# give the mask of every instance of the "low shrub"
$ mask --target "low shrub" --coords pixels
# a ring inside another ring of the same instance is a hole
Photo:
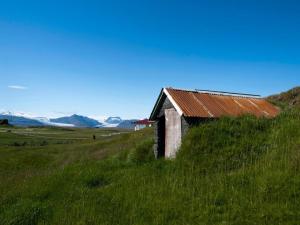
[[[86,186],[89,188],[97,188],[102,187],[108,185],[109,182],[103,177],[93,177],[89,179],[86,182]]]
[[[152,161],[153,159],[154,161],[153,145],[154,143],[152,139],[148,140],[147,140],[137,145],[135,148],[131,149],[128,155],[128,161],[131,162],[138,164],[140,164]]]
[[[10,145],[12,146],[19,147],[23,147],[27,145],[27,142],[23,141],[25,142],[15,142]]]
[[[48,141],[44,140],[40,143],[40,146],[45,146],[49,144]]]
[[[46,218],[50,216],[50,214],[48,214],[52,211],[48,209],[39,202],[35,202],[30,200],[23,200],[14,206],[3,214],[3,218],[0,218],[2,220],[1,224],[14,225],[33,225],[42,224],[42,221],[45,221]]]

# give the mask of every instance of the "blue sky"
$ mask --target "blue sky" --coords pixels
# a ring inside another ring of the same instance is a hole
[[[206,89],[241,92],[260,94],[264,96],[286,90],[300,84],[300,1],[243,0],[169,1],[162,0],[102,1],[5,1],[1,1],[0,13],[0,110],[19,111],[48,116],[61,116],[75,113],[97,117],[118,115],[124,118],[141,118],[149,116],[161,87],[173,87],[193,89]]]

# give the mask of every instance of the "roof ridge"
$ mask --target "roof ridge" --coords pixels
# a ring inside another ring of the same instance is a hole
[[[207,118],[218,118],[222,116],[237,116],[245,114],[252,114],[258,117],[264,116],[270,118],[277,116],[280,110],[263,98],[258,98],[254,96],[244,96],[231,94],[210,92],[201,92],[194,90],[178,89],[170,87],[167,87],[162,89],[153,109],[150,116],[150,120],[156,120],[158,117],[158,112],[163,109],[163,104],[167,97],[172,105],[176,110],[180,116],[188,117]],[[222,96],[224,97],[218,97],[218,95]],[[210,113],[209,115],[208,110]]]
[[[259,95],[238,93],[232,92],[218,91],[206,90],[202,90],[194,89],[196,90],[185,89],[169,87],[165,88],[177,91],[189,92],[196,93],[205,94],[221,96],[227,96],[243,98],[252,99],[261,99],[263,98]]]

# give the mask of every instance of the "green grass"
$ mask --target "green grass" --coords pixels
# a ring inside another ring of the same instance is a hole
[[[60,224],[105,224],[109,225],[116,224],[127,225],[160,224],[221,224],[235,225],[246,224],[300,224],[300,112],[296,110],[288,110],[275,119],[258,119],[246,116],[237,119],[225,118],[204,124],[190,130],[184,140],[176,160],[154,160],[152,153],[152,129],[131,133],[123,133],[112,136],[100,136],[104,133],[109,134],[112,130],[92,130],[86,129],[64,130],[37,128],[33,130],[34,136],[25,136],[16,132],[0,132],[0,224],[20,224],[24,225],[47,224],[51,225]],[[94,142],[91,137],[96,131],[98,139]],[[25,142],[25,145],[15,146],[13,142]],[[38,138],[34,135],[43,132]],[[41,145],[44,140],[47,144]],[[18,129],[22,133],[24,129]]]

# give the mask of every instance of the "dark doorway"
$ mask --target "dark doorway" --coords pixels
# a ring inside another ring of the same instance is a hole
[[[158,148],[158,155],[157,155],[160,159],[160,157],[164,157],[165,155],[165,116],[163,116],[159,118],[157,128],[158,134],[157,132],[158,138],[158,142],[157,140]]]

